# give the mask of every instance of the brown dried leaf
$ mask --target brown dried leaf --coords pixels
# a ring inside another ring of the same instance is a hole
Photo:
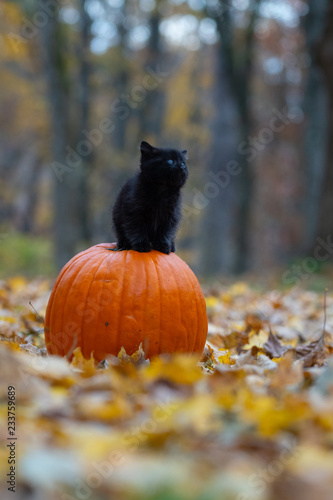
[[[299,359],[303,361],[303,367],[309,367],[313,366],[316,364],[320,365],[320,366],[324,364],[326,356],[325,351],[325,345],[324,332],[319,339],[304,346],[299,346],[295,348],[295,359]]]
[[[267,341],[263,346],[263,348],[265,352],[269,357],[274,358],[278,358],[283,357],[286,352],[291,349],[292,349],[292,346],[286,346],[282,345],[278,338],[273,334],[271,330],[270,329],[269,337]]]
[[[249,337],[249,332],[232,331],[230,334],[223,336],[224,348],[229,349],[236,347],[237,351],[239,352],[242,348],[242,347],[248,343]]]
[[[253,331],[258,332],[263,328],[263,323],[262,319],[259,314],[252,314],[250,313],[246,315],[245,320],[247,331],[255,330]]]

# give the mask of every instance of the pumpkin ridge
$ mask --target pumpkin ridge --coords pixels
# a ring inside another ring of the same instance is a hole
[[[176,285],[177,294],[178,298],[178,305],[180,313],[181,323],[182,326],[187,333],[187,329],[184,320],[181,301],[182,302],[180,295],[179,289],[178,280],[176,277],[175,269],[173,269],[173,265],[172,267],[167,259],[166,258],[167,265],[169,269],[169,271],[173,278]],[[188,349],[188,333],[186,337],[187,344],[186,349]]]
[[[92,286],[96,275],[105,261],[105,260],[109,258],[110,255],[107,253],[104,258],[97,267],[97,268],[91,280],[88,290],[85,302],[85,305],[84,310],[86,307],[90,292]],[[84,352],[84,336],[83,332],[84,316],[82,317],[81,332],[82,332],[81,339],[82,337],[81,344],[81,350],[83,354]],[[99,302],[99,306],[97,318],[98,319],[100,312],[100,304]],[[96,321],[96,330],[98,327],[98,321]],[[90,340],[88,336],[87,340],[87,344],[88,342],[88,345]],[[91,336],[94,337],[94,335]]]
[[[56,294],[58,286],[62,279],[65,273],[73,267],[76,262],[81,258],[81,252],[73,257],[70,261],[63,266],[58,276],[55,281],[49,300],[49,305],[47,308],[45,318],[45,325],[50,325],[51,316],[53,308],[55,303],[54,298]],[[51,334],[50,327],[44,328],[45,342],[48,343],[51,341]]]
[[[147,266],[148,268],[149,259],[144,259],[144,266],[146,278],[146,285],[145,290],[146,288],[145,300],[144,305],[145,303],[145,307],[147,310],[148,298],[148,293],[149,295],[148,286],[148,273]],[[145,335],[146,327],[146,323],[147,323],[146,319],[147,315],[145,314],[143,315],[143,319],[142,330]],[[145,340],[143,343],[143,348],[145,352],[145,355],[147,355],[145,343]],[[149,344],[147,350],[148,352],[149,346]]]
[[[107,260],[109,276],[112,275],[113,275],[113,258],[111,257],[112,253]],[[104,282],[102,289],[101,298],[102,300],[103,291],[105,287],[105,283],[107,282]],[[111,324],[111,336],[114,329],[114,324]],[[111,296],[111,301],[115,302],[114,301],[114,296]],[[112,341],[113,340],[108,338],[108,341]],[[107,352],[107,350],[104,351]],[[114,254],[113,255],[114,257]]]
[[[189,267],[186,264],[186,267],[184,267],[184,278],[186,278],[187,285],[190,285],[193,291],[192,281],[191,277],[188,272]],[[187,347],[188,351],[190,348],[190,344],[189,337],[191,334],[191,332],[189,328],[185,328],[187,335]],[[195,335],[197,336],[198,329],[197,320],[197,316],[198,312],[197,309],[197,305],[196,303],[196,307],[195,326]],[[196,338],[195,336],[195,340],[192,346],[192,350],[193,349],[196,343]]]
[[[160,285],[159,278],[156,266],[155,259],[154,251],[147,253],[147,257],[146,261],[147,265],[146,272],[148,268],[149,273],[147,273],[147,285],[148,285],[149,280],[148,276],[154,271],[154,279],[159,283],[157,288],[158,292],[158,301],[159,312],[158,316],[159,318],[158,337],[158,342],[159,350],[160,352],[161,338],[161,304],[160,297],[161,299],[160,290]],[[149,342],[148,347],[144,346],[144,349],[148,349],[147,350],[146,354],[148,358]],[[147,286],[147,303],[148,303],[148,288]],[[156,296],[155,298],[154,305],[156,305]],[[148,335],[148,341],[150,340]],[[156,312],[154,310],[154,315]],[[151,279],[150,277],[150,281],[152,281]]]
[[[204,343],[201,350],[203,350],[207,339],[208,323],[207,312],[205,300],[199,285],[194,274],[190,268],[188,269],[191,273],[192,281],[192,287],[194,291],[200,290],[201,304],[198,296],[195,292],[195,298],[198,309],[198,332],[202,335],[201,331],[205,330],[205,336]]]
[[[65,353],[65,342],[64,344],[65,334],[64,321],[65,307],[63,307],[62,314],[61,324],[62,336],[63,341],[62,342],[61,355],[67,357],[67,353]],[[71,286],[69,286],[66,296],[64,300],[64,305],[65,305],[71,292],[73,283],[76,281],[77,277],[80,272],[84,267],[86,263],[90,265],[90,259],[86,259],[85,263],[80,269],[78,273],[75,273],[73,281],[71,282]],[[70,268],[75,268],[75,264],[81,259],[79,258],[73,262],[73,266],[69,266],[69,268],[65,270],[72,269]],[[80,252],[79,256],[82,257],[82,255]],[[90,252],[88,253],[93,253],[94,255],[94,252]]]
[[[193,285],[192,272],[192,271],[189,267],[187,268],[186,269],[186,273],[184,273],[188,278],[188,280],[187,280],[191,287],[194,293],[195,297],[196,320],[195,329],[195,336],[192,348],[192,350],[194,350],[196,346],[198,334],[199,329],[200,325],[198,320],[199,316],[197,297],[195,293],[195,289]]]
[[[63,331],[63,339],[65,335],[64,314],[65,316],[65,306],[69,296],[72,290],[72,287],[75,282],[78,278],[83,270],[85,269],[87,263],[90,267],[91,263],[91,257],[93,257],[97,254],[96,250],[93,246],[94,251],[88,253],[90,254],[94,254],[87,258],[86,258],[83,264],[75,274],[67,293],[64,301],[64,305],[62,313],[61,328]],[[62,355],[68,357],[68,351],[66,354],[64,351],[64,343],[63,341],[62,352],[63,350]],[[81,338],[82,336],[82,325],[84,320],[84,316],[82,318],[81,331]],[[81,342],[81,348],[83,351],[83,346]],[[82,257],[83,257],[82,254],[78,254]],[[78,339],[80,335],[80,334],[78,334]],[[77,342],[78,346],[79,342]],[[77,263],[77,261],[74,262]],[[83,343],[83,338],[82,341]]]
[[[123,271],[122,275],[121,294],[119,304],[119,309],[117,326],[116,333],[117,331],[116,338],[116,343],[117,349],[119,352],[119,345],[118,341],[120,333],[121,325],[122,311],[121,304],[123,303],[124,289],[124,280],[126,265],[128,259],[129,251],[125,251],[124,254],[123,264],[122,267]],[[121,345],[120,348],[122,347]]]
[[[161,313],[162,309],[161,298],[161,283],[158,271],[158,267],[157,264],[156,259],[152,259],[156,273],[158,284],[158,294],[159,314],[159,334],[158,332],[159,338],[158,336],[159,341],[158,346],[159,344],[159,350],[163,355],[162,345],[161,326]]]
[[[65,323],[64,319],[66,302],[68,301],[68,298],[72,290],[73,285],[80,275],[81,278],[82,270],[84,275],[84,272],[86,265],[91,265],[91,259],[96,255],[98,256],[99,251],[97,253],[95,247],[90,247],[94,250],[91,252],[89,252],[89,258],[84,259],[84,263],[80,265],[79,269],[72,273],[74,274],[73,281],[71,282],[66,295],[63,301],[62,317],[60,325],[62,332],[62,337],[64,340],[65,332],[64,323]],[[67,357],[68,353],[64,353],[65,345],[62,341],[62,355]],[[75,262],[73,266],[75,271],[75,264],[82,259],[78,258]],[[87,257],[81,253],[77,255],[81,257]],[[84,322],[84,314],[81,321]],[[80,332],[77,337],[80,338]],[[79,341],[76,345],[80,345]],[[81,339],[82,337],[82,330],[81,331]],[[82,342],[81,344],[81,350],[82,348]],[[82,323],[80,327],[82,328]],[[67,286],[67,279],[66,284]]]

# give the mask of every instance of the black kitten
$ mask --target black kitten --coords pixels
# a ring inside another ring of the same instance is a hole
[[[180,190],[186,182],[188,174],[185,158],[186,151],[179,151],[171,149],[162,149],[153,147],[143,140],[140,147],[141,153],[140,171],[123,186],[116,200],[112,214],[114,227],[117,237],[117,250],[135,250],[141,252],[148,252],[152,249],[168,254],[175,251],[175,245],[174,240],[181,217],[181,197]]]

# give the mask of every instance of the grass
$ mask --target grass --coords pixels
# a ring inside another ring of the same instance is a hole
[[[51,276],[55,274],[52,251],[52,242],[48,239],[44,237],[38,237],[24,234],[14,233],[2,233],[0,236],[0,276],[3,278],[16,275],[23,275],[27,277],[46,276]]]

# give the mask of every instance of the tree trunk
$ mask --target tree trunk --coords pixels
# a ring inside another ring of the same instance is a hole
[[[232,175],[227,173],[230,178],[229,185],[210,202],[204,216],[204,229],[206,233],[205,244],[208,248],[203,250],[203,260],[202,269],[209,274],[225,272],[232,273],[240,273],[246,270],[248,266],[249,242],[249,228],[250,212],[253,190],[253,178],[250,166],[245,157],[239,154],[238,147],[242,141],[247,139],[251,129],[251,121],[248,101],[250,90],[250,84],[253,56],[254,34],[254,27],[258,12],[260,0],[252,0],[248,26],[245,32],[243,44],[238,45],[235,35],[233,22],[230,10],[230,3],[226,0],[220,0],[220,6],[222,14],[215,19],[220,37],[220,42],[218,46],[218,59],[216,67],[216,87],[214,93],[214,103],[216,118],[212,128],[212,152],[209,164],[210,174],[225,168],[231,160],[235,166],[232,170]]]
[[[16,198],[13,205],[13,213],[12,215],[15,228],[20,232],[29,233],[33,232],[35,227],[35,212],[37,204],[38,184],[40,175],[42,170],[41,165],[41,161],[34,146],[29,148],[27,144],[25,151],[20,159],[16,164],[17,168],[16,174],[14,178],[13,185],[18,196]]]
[[[207,162],[208,168],[207,182],[203,186],[201,202],[199,194],[197,201],[199,209],[202,202],[203,218],[203,236],[201,271],[207,275],[215,275],[222,272],[232,273],[235,259],[235,237],[234,233],[236,192],[235,187],[235,177],[229,174],[231,162],[238,161],[237,147],[239,143],[239,116],[238,107],[233,96],[226,65],[219,52],[216,53],[216,63],[215,86],[213,94],[213,101],[215,105],[215,117],[211,128],[212,138],[211,151]]]
[[[81,30],[80,45],[78,57],[80,65],[78,88],[78,116],[81,118],[77,124],[78,130],[78,140],[87,140],[87,137],[81,131],[90,131],[89,123],[90,86],[89,82],[91,70],[90,57],[90,42],[91,36],[90,32],[91,24],[91,20],[85,8],[86,0],[79,0],[80,16],[80,24]],[[76,170],[78,190],[76,190],[78,223],[78,237],[80,241],[90,242],[91,238],[91,234],[89,222],[89,201],[88,178],[91,168],[93,154],[89,154],[83,159],[81,164]]]
[[[312,64],[310,65],[307,85],[304,103],[304,108],[308,121],[305,137],[306,189],[307,193],[305,208],[305,216],[306,222],[304,240],[304,252],[310,252],[314,242],[318,235],[318,227],[320,208],[324,177],[325,162],[328,137],[327,133],[328,113],[328,93],[326,87],[323,73],[320,67],[319,48],[325,26],[327,9],[328,4],[327,0],[309,0],[309,12],[305,20],[304,26],[309,53],[312,59]]]
[[[333,5],[332,1],[325,2],[327,7],[325,18],[325,24],[323,34],[316,51],[318,64],[323,73],[328,96],[328,111],[327,138],[326,155],[319,209],[318,216],[317,230],[315,236],[320,237],[326,240],[328,236],[333,234],[333,139]]]
[[[237,70],[236,63],[233,63],[235,69],[230,75],[232,84],[235,94],[235,98],[238,104],[241,123],[241,142],[247,140],[250,134],[252,127],[252,119],[249,107],[250,88],[253,62],[254,56],[254,30],[261,0],[253,0],[250,4],[252,10],[249,16],[249,22],[245,32],[245,42],[241,57],[242,59]],[[239,159],[241,172],[238,178],[238,188],[237,192],[238,206],[235,223],[236,232],[235,236],[236,240],[235,257],[233,269],[234,273],[239,274],[245,272],[249,266],[249,241],[251,206],[253,195],[253,191],[254,181],[251,166],[244,155],[239,155]]]
[[[68,138],[68,132],[69,86],[68,77],[65,66],[64,57],[65,50],[63,37],[57,15],[51,17],[42,31],[43,41],[44,68],[46,76],[48,88],[48,94],[51,112],[52,136],[52,143],[53,161],[63,164]],[[55,175],[53,179],[54,227],[55,257],[57,267],[60,268],[74,255],[76,241],[72,218],[73,216],[70,209],[72,192],[70,178],[70,174],[66,174],[63,178],[62,183]]]
[[[116,93],[116,101],[120,101],[121,105],[117,104],[116,109],[125,108],[124,103],[128,101],[123,98],[129,95],[130,74],[129,64],[125,54],[128,50],[127,43],[128,30],[124,23],[120,23],[117,27],[120,40],[119,45],[119,57],[121,58],[118,64],[118,70],[113,81],[113,86]],[[130,119],[133,112],[131,105],[127,105],[127,113],[120,112],[116,113],[112,107],[111,121],[115,123],[115,129],[111,136],[112,145],[116,152],[121,154],[125,152],[127,148],[127,131]],[[121,14],[125,20],[128,13],[129,4],[128,0],[124,0],[121,10]]]
[[[147,137],[152,138],[157,144],[160,140],[162,130],[165,102],[165,96],[163,91],[158,87],[154,89],[147,90],[147,94],[141,110],[141,121],[140,128],[141,138]],[[162,58],[160,29],[161,16],[157,9],[151,14],[149,23],[150,25],[150,38],[147,50],[146,65],[151,70],[155,71]]]
[[[55,175],[53,179],[54,229],[54,244],[56,265],[59,269],[77,252],[79,242],[89,239],[88,212],[88,194],[86,170],[88,161],[86,157],[76,158],[71,171],[66,162],[69,147],[75,148],[80,139],[88,139],[82,134],[83,130],[87,130],[89,105],[89,56],[90,20],[85,10],[85,0],[80,0],[81,27],[80,52],[78,56],[79,66],[79,81],[76,88],[77,99],[70,94],[73,87],[68,66],[68,50],[66,32],[66,26],[59,22],[58,11],[51,17],[46,25],[40,30],[43,43],[40,44],[51,113],[52,137],[52,165],[56,162],[68,168],[60,178]]]

